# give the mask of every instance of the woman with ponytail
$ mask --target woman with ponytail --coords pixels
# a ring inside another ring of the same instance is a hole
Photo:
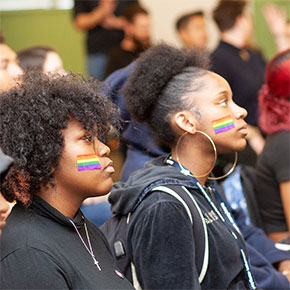
[[[258,199],[261,215],[264,225],[264,229],[270,238],[277,242],[290,236],[290,153],[289,155],[290,142],[290,49],[289,49],[278,54],[268,63],[265,76],[265,83],[262,87],[259,94],[259,107],[260,111],[259,124],[263,131],[267,134],[266,143],[262,153],[257,162],[257,175]]]
[[[257,289],[248,263],[244,240],[234,221],[227,218],[230,214],[226,207],[221,209],[221,201],[213,185],[211,173],[216,161],[218,153],[232,153],[243,150],[246,145],[247,125],[244,119],[248,113],[233,102],[231,89],[227,81],[218,75],[208,70],[208,57],[195,51],[181,50],[164,44],[160,44],[148,50],[137,60],[124,92],[129,111],[137,121],[147,123],[155,134],[158,142],[170,148],[170,155],[159,157],[147,163],[144,168],[133,173],[126,183],[120,183],[115,185],[109,199],[112,205],[112,211],[120,215],[130,214],[127,236],[129,251],[132,257],[135,288],[150,289]],[[196,201],[200,211],[196,210],[192,216],[192,224],[183,203],[159,189],[150,191],[157,186],[168,187],[174,191],[183,191]]]

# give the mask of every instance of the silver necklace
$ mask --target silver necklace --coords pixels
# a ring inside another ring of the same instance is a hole
[[[87,246],[79,232],[76,226],[72,220],[68,220],[71,222],[75,229],[78,235],[84,246],[92,258],[94,263],[98,268],[99,271],[101,271],[101,268],[98,261],[96,260],[91,244],[88,232],[86,223],[84,221],[84,226],[88,243],[89,247],[89,249]]]

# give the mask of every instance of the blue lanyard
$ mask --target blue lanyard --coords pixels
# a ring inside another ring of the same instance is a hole
[[[229,226],[225,219],[211,199],[210,197],[204,188],[200,183],[193,175],[189,170],[184,167],[182,167],[174,160],[170,156],[165,159],[165,163],[174,167],[180,171],[183,174],[190,177],[194,183],[199,189],[207,201],[213,209],[228,230],[234,238],[238,245],[246,274],[248,282],[250,289],[257,289],[257,288],[251,269],[249,262],[241,243],[238,237],[235,233]],[[222,198],[217,192],[215,195],[218,202],[221,208],[225,215],[236,231],[240,234],[241,233],[231,214]]]

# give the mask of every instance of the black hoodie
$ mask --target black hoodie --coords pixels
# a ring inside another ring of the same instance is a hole
[[[177,199],[165,193],[159,191],[148,194],[132,215],[128,230],[128,244],[136,269],[137,277],[141,287],[145,289],[242,289],[248,288],[238,246],[236,242],[219,218],[207,220],[207,225],[209,240],[209,263],[206,275],[200,286],[195,261],[195,253],[200,249],[204,250],[204,245],[198,244],[198,237],[194,237],[191,223],[184,207]],[[112,211],[123,215],[129,213],[133,208],[142,192],[149,187],[161,184],[178,184],[186,186],[194,196],[204,215],[213,213],[213,210],[191,179],[172,167],[166,166],[164,162],[164,157],[160,157],[146,164],[144,169],[139,170],[132,174],[126,183],[116,183],[109,198],[112,205]],[[193,216],[194,223],[201,223],[200,215]],[[214,195],[210,194],[212,200],[217,204]],[[239,237],[244,246],[243,238],[236,232]]]
[[[0,289],[133,289],[130,283],[124,279],[114,265],[113,258],[109,250],[109,246],[105,238],[99,229],[92,223],[86,219],[83,219],[81,211],[78,211],[73,220],[81,235],[85,243],[88,244],[84,228],[84,222],[86,223],[91,244],[94,254],[100,265],[101,271],[95,266],[91,256],[86,249],[69,219],[47,203],[41,198],[36,196],[32,204],[26,209],[20,202],[15,205],[7,220],[7,224],[2,233],[0,247]]]

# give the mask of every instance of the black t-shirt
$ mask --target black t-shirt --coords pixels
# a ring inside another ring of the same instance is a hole
[[[92,29],[88,30],[87,37],[87,48],[88,54],[93,54],[98,52],[107,53],[111,48],[120,43],[123,38],[124,34],[122,30],[112,29],[106,29],[99,25]],[[74,11],[74,16],[81,13],[88,13],[92,11],[96,7],[97,7],[100,1],[98,0],[75,0]],[[117,16],[121,16],[129,5],[135,2],[139,2],[136,0],[122,0],[117,2],[118,4],[114,13],[116,17]]]
[[[108,56],[109,56],[107,68],[106,72],[106,76],[110,75],[110,74],[119,69],[127,66],[139,56],[139,52],[125,50],[120,47],[120,45],[118,45],[110,50]]]
[[[262,219],[265,226],[265,231],[268,233],[288,231],[287,223],[285,217],[280,192],[279,184],[290,180],[290,155],[289,151],[290,145],[290,131],[282,131],[272,134],[267,137],[265,146],[261,154],[258,159],[257,166],[257,195]]]
[[[2,233],[0,247],[1,251],[0,274],[0,289],[133,289],[130,283],[121,277],[116,268],[106,240],[98,228],[91,222],[85,219],[87,226],[91,245],[96,258],[99,262],[101,272],[94,264],[92,258],[84,246],[69,219],[63,215],[40,198],[37,197],[29,208],[25,208],[20,204],[16,204],[7,220],[7,224]],[[84,228],[84,223],[80,210],[73,220],[87,245],[88,244]]]
[[[261,54],[257,51],[249,50],[240,50],[239,48],[235,47],[228,43],[221,41],[212,55],[212,70],[226,79],[230,84],[233,94],[233,100],[239,105],[243,107],[248,111],[248,116],[244,119],[251,125],[257,126],[257,107],[258,101],[257,94],[264,81],[265,62]]]

